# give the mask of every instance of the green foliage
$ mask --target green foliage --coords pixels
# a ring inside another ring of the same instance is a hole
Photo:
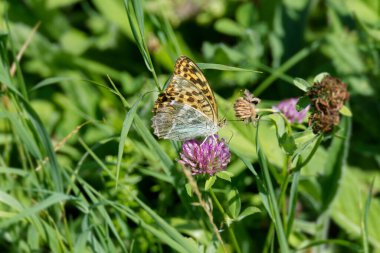
[[[380,4],[378,0],[328,1],[245,1],[98,0],[87,1],[69,0],[0,1],[0,249],[4,252],[259,252],[289,252],[314,249],[318,252],[380,252],[380,212],[379,189],[380,148],[379,115],[380,50]],[[194,176],[200,195],[196,193],[177,162],[182,143],[159,140],[153,135],[151,127],[152,108],[159,91],[166,87],[176,58],[182,54],[190,57],[202,68],[216,96],[220,118],[227,118],[227,125],[218,132],[227,142],[233,156],[227,169],[212,176]],[[330,136],[314,135],[305,121],[299,125],[289,122],[284,114],[273,113],[272,106],[288,97],[301,97],[297,104],[298,110],[308,107],[309,101],[304,95],[313,82],[319,82],[327,72],[347,84],[350,95],[349,103],[340,110],[340,125]],[[261,98],[259,124],[236,122],[232,105],[245,88]]]

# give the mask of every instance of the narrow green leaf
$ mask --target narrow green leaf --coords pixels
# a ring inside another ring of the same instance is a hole
[[[0,174],[12,175],[16,175],[24,177],[29,175],[29,172],[26,171],[19,168],[2,167],[0,165]]]
[[[0,192],[0,202],[8,206],[13,209],[18,210],[16,211],[21,211],[23,208],[22,204],[19,201],[9,194],[5,192],[1,191]]]
[[[21,122],[21,118],[19,115],[17,118],[16,116],[5,111],[4,112],[0,112],[0,119],[3,118],[7,118],[11,123],[15,132],[22,142],[27,151],[31,154],[37,159],[41,160],[42,156],[37,144],[36,143],[32,133],[31,133],[30,129],[26,128],[24,122]]]
[[[173,162],[170,158],[158,143],[152,135],[151,132],[147,129],[145,123],[139,118],[141,117],[136,116],[134,120],[135,129],[141,137],[150,148],[155,151],[163,165],[164,165],[163,169],[166,174],[166,175],[171,176],[171,174],[170,169],[173,168],[174,164]]]
[[[264,206],[269,216],[273,219],[272,210],[271,212],[270,204],[267,191],[264,183],[261,179],[252,165],[249,161],[241,157],[239,157],[247,167],[252,173],[254,176],[256,180],[256,183],[258,187],[260,196]]]
[[[21,210],[19,214],[6,220],[3,220],[0,224],[0,228],[3,228],[15,223],[25,218],[27,218],[35,215],[39,212],[53,205],[67,200],[72,199],[72,197],[68,195],[59,193],[53,193],[46,199],[29,208],[28,208]]]
[[[60,166],[59,166],[55,152],[49,136],[40,118],[33,108],[24,100],[23,102],[26,110],[30,117],[32,123],[36,131],[37,136],[39,137],[49,160],[51,172],[52,177],[54,182],[54,186],[57,191],[62,192],[63,190],[63,185]]]
[[[138,24],[139,29],[141,34],[141,38],[144,38],[144,33],[145,35],[144,28],[144,14],[142,4],[143,1],[141,0],[132,0],[133,8],[135,12],[136,17]]]
[[[62,82],[66,81],[79,80],[81,80],[80,79],[73,77],[53,77],[45,79],[44,80],[38,83],[33,87],[30,90],[31,92],[46,86]]]
[[[373,192],[373,188],[375,180],[376,179],[373,179],[371,185],[370,185],[366,201],[364,210],[364,214],[362,216],[362,241],[363,245],[364,253],[369,253],[369,241],[368,228],[368,224],[369,212],[371,204]]]
[[[123,251],[126,251],[125,245],[118,232],[118,231],[115,226],[111,217],[110,216],[103,203],[99,203],[99,197],[102,197],[83,180],[79,178],[78,179],[91,202],[95,204],[96,210],[100,213],[92,212],[89,214],[92,216],[99,216],[103,218],[104,220],[104,224],[108,225],[106,226],[107,230],[109,228],[121,247]],[[98,217],[92,217],[97,221]],[[95,192],[96,196],[94,194]]]
[[[338,245],[346,248],[351,249],[352,252],[361,252],[361,248],[356,244],[348,241],[346,240],[335,239],[331,239],[329,240],[317,240],[313,241],[306,245],[296,249],[298,250],[296,251],[301,251],[320,245],[330,245],[328,244]]]
[[[287,229],[286,233],[287,237],[287,239],[292,231],[292,230],[295,214],[297,204],[298,194],[298,189],[300,174],[300,170],[297,170],[293,175],[291,184],[290,191],[288,210],[287,225],[286,229]],[[299,162],[301,162],[301,159],[299,159]]]
[[[343,172],[346,162],[349,147],[349,143],[351,135],[351,118],[343,117],[340,125],[341,129],[338,134],[344,138],[334,137],[333,141],[328,151],[328,157],[326,160],[326,174],[320,177],[321,184],[322,194],[322,212],[328,208],[333,200],[338,190]]]
[[[86,251],[86,247],[87,241],[89,237],[90,233],[91,234],[90,230],[83,230],[76,239],[75,242],[74,249],[74,253],[79,253],[84,252]]]
[[[176,229],[171,226],[155,212],[139,199],[136,197],[135,199],[142,208],[154,219],[158,226],[160,226],[166,233],[168,235],[172,238],[181,246],[182,246],[184,251],[189,252],[198,252],[198,249],[196,245],[193,241],[188,240],[179,233]]]
[[[259,134],[258,136],[259,131],[257,131],[256,137],[256,141],[258,160],[260,164],[264,176],[265,184],[268,190],[269,200],[273,220],[277,234],[278,240],[280,247],[281,252],[287,253],[289,250],[288,244],[283,225],[283,222],[281,218],[280,213],[277,202],[278,202],[275,194],[274,189],[269,171],[269,165],[265,155],[261,148]],[[260,124],[258,122],[258,129]]]
[[[198,67],[202,69],[211,69],[225,71],[238,71],[247,72],[262,73],[262,72],[254,70],[242,68],[225,65],[220,64],[208,63],[197,63]]]
[[[320,43],[319,41],[315,41],[310,47],[304,48],[295,54],[278,68],[266,79],[255,89],[253,93],[257,96],[258,96],[266,89],[276,80],[284,73],[289,69],[309,55],[315,50],[319,47]]]

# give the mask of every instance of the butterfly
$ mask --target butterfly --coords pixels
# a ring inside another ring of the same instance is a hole
[[[192,60],[185,56],[180,56],[176,61],[173,74],[165,90],[158,97],[155,103],[152,111],[154,115],[152,119],[152,126],[154,130],[154,134],[160,138],[180,141],[192,139],[202,136],[209,136],[215,134],[224,123],[218,121],[218,111],[214,95],[205,77],[200,69]]]

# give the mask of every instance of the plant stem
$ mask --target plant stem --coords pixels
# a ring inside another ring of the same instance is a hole
[[[290,179],[291,167],[291,156],[288,156],[287,154],[285,161],[283,172],[283,182],[282,180],[280,195],[279,199],[278,204],[282,209],[282,217],[284,226],[284,230],[287,231],[287,203],[285,199],[286,195],[286,191],[288,187]]]
[[[231,226],[226,219],[227,216],[222,206],[216,196],[211,187],[209,190],[211,196],[215,204],[222,215],[231,239],[236,252],[241,253],[241,250],[237,241],[234,231]]]
[[[274,223],[270,223],[270,226],[268,232],[266,236],[266,238],[264,246],[262,253],[268,253],[270,249],[270,248],[273,244],[273,240],[274,236],[273,238],[274,230]]]

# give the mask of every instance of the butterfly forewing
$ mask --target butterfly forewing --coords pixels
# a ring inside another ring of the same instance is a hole
[[[185,140],[194,138],[200,136],[207,136],[216,133],[218,129],[218,121],[217,108],[214,96],[210,87],[205,77],[197,65],[184,55],[177,59],[175,66],[174,73],[165,91],[158,96],[153,109],[154,116],[152,120],[154,132],[158,137],[167,139],[178,140]]]
[[[180,56],[177,60],[175,65],[174,72],[174,76],[182,77],[191,82],[195,86],[199,93],[203,95],[205,100],[208,102],[217,118],[217,107],[213,93],[209,85],[207,80],[200,69],[192,60],[185,56]],[[167,89],[169,92],[174,83],[170,82]]]

